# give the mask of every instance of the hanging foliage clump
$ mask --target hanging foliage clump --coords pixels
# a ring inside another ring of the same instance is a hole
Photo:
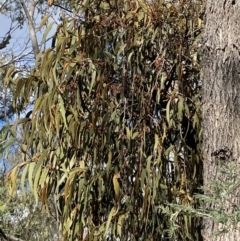
[[[199,240],[199,222],[191,217],[174,212],[167,204],[176,203],[187,205],[195,205],[192,195],[197,192],[202,180],[202,165],[200,155],[201,131],[201,90],[200,72],[201,54],[200,49],[202,1],[182,0],[179,6],[161,1],[134,0],[130,1],[77,1],[74,17],[63,17],[62,22],[58,27],[52,47],[40,53],[36,61],[36,65],[28,77],[11,80],[11,70],[6,78],[7,83],[15,83],[15,109],[21,103],[28,105],[33,94],[35,100],[30,115],[21,121],[24,131],[22,144],[24,163],[15,167],[8,175],[10,194],[16,189],[16,177],[21,169],[22,190],[27,179],[37,201],[39,199],[47,209],[49,195],[53,193],[56,197],[61,220],[61,227],[65,240],[92,240],[114,240],[118,237],[122,240],[163,240],[167,237],[173,237],[180,240]]]

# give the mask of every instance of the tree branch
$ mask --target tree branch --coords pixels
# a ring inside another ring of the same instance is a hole
[[[24,240],[11,235],[9,235],[7,241],[26,241]]]
[[[9,43],[11,38],[11,32],[13,32],[16,28],[17,27],[12,27],[12,22],[9,30],[8,32],[7,32],[3,38],[3,39],[0,43],[0,50],[5,48]]]
[[[7,241],[26,241],[24,240],[23,240],[14,236],[10,235],[6,235],[0,227],[0,237]]]
[[[5,0],[5,1],[1,3],[0,10],[1,11],[5,6],[8,1],[9,0]]]
[[[22,55],[17,56],[14,58],[8,61],[7,61],[1,65],[0,64],[0,68],[2,68],[14,63],[15,62],[28,55],[33,51],[30,51],[24,54],[20,54]]]
[[[72,11],[64,7],[54,3],[53,2],[53,6],[58,7],[61,9],[62,9],[68,12],[73,13]]]
[[[36,34],[36,33],[33,21],[33,17],[35,5],[33,1],[30,1],[31,7],[31,8],[32,9],[28,10],[26,5],[24,1],[25,0],[19,0],[22,6],[27,18],[28,22],[29,32],[32,44],[34,54],[35,58],[39,52],[39,48],[37,39]]]
[[[9,34],[7,35],[6,35],[0,43],[0,50],[4,48],[8,45],[11,38],[11,35]]]

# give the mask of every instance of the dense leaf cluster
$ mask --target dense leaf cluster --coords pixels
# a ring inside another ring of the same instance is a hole
[[[30,104],[34,95],[34,104],[30,113],[11,127],[11,132],[14,136],[18,124],[22,124],[24,129],[22,148],[24,162],[13,169],[9,176],[9,191],[14,193],[16,176],[21,171],[23,192],[26,178],[36,198],[48,208],[47,199],[52,192],[56,195],[64,240],[103,240],[106,236],[110,240],[115,240],[117,236],[123,240],[160,240],[172,236],[181,240],[199,240],[199,220],[186,215],[176,215],[172,209],[165,209],[169,202],[187,205],[196,205],[192,197],[202,183],[202,166],[200,153],[201,133],[201,82],[200,73],[201,53],[200,49],[202,1],[185,0],[178,5],[161,1],[146,1],[142,0],[124,1],[93,0],[76,2],[72,17],[63,17],[52,43],[52,47],[39,53],[35,67],[27,77],[19,75],[11,79],[11,70],[5,80],[13,85],[15,94],[14,99],[16,108]],[[173,233],[172,220],[176,220]]]

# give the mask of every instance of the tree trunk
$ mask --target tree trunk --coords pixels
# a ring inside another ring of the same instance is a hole
[[[221,176],[217,172],[217,166],[220,165],[219,160],[222,162],[234,162],[239,166],[240,158],[240,26],[239,22],[240,10],[240,4],[238,0],[223,0],[219,1],[213,0],[208,0],[206,6],[206,13],[204,37],[203,42],[204,46],[203,69],[203,126],[204,130],[203,139],[204,185],[208,186],[210,180],[220,180]],[[226,234],[219,236],[213,236],[213,232],[222,227],[212,220],[205,221],[202,234],[206,241],[216,240],[217,241],[235,241],[240,239],[240,231],[235,229],[231,226]],[[225,210],[229,212],[233,210],[233,203],[239,208],[240,199],[240,190],[231,197],[232,202],[224,201]]]

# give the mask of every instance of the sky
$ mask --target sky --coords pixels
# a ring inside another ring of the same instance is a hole
[[[2,14],[0,14],[0,37],[1,37],[8,31],[10,26],[10,22],[8,18],[7,18]]]
[[[25,47],[26,40],[29,36],[29,32],[28,27],[26,22],[23,27],[21,29],[19,28],[14,31],[11,35],[11,36],[10,44],[8,44],[6,49],[0,50],[0,52],[4,52],[8,51],[9,54],[13,49],[14,53],[18,53],[22,51]],[[0,42],[9,30],[11,26],[11,19],[1,13],[0,14]],[[43,35],[44,33],[45,28],[43,27],[41,33],[39,30],[37,33],[38,42],[40,43]],[[40,24],[42,15],[41,17],[40,13],[36,18],[36,24],[37,28]],[[56,25],[55,24],[50,32],[49,31],[48,37],[53,35],[54,34],[56,29]],[[56,16],[53,12],[54,20],[56,20],[56,22],[60,13],[59,10]],[[29,47],[26,51],[26,52],[30,50],[31,50],[31,45],[29,42],[28,47]],[[49,23],[53,21],[50,17],[49,19]],[[50,47],[50,40],[48,44]],[[0,4],[1,2],[3,0],[0,0]],[[9,53],[8,49],[9,50],[11,51]]]
[[[28,30],[26,24],[25,24],[22,29],[16,29],[11,35],[12,39],[11,37],[10,43],[7,47],[7,48],[0,51],[4,52],[7,50],[12,48],[18,51],[20,51],[22,46],[24,45],[24,41],[28,35]],[[0,13],[0,40],[2,41],[3,38],[9,30],[11,26],[11,19]]]

